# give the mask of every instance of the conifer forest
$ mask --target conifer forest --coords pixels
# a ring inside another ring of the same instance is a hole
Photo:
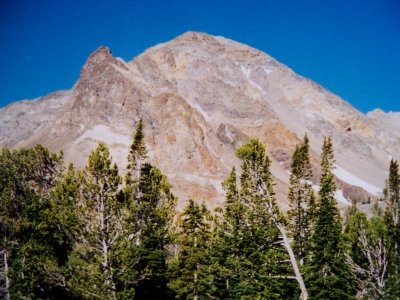
[[[311,182],[312,171],[307,134],[293,152],[288,195],[290,210],[284,213],[278,206],[274,193],[274,184],[270,171],[271,161],[266,154],[265,147],[255,138],[238,148],[236,154],[241,163],[241,170],[233,169],[222,185],[226,193],[225,205],[210,212],[199,199],[183,199],[187,205],[182,212],[176,213],[177,198],[171,193],[171,185],[159,169],[148,162],[142,121],[140,119],[127,159],[127,173],[122,179],[117,165],[113,164],[108,148],[101,142],[91,153],[83,170],[64,165],[62,152],[55,154],[39,144],[29,149],[10,150],[6,148],[0,149],[0,299],[27,299],[275,299],[400,299],[400,177],[398,161],[392,160],[382,200],[385,205],[375,210],[373,217],[368,216],[353,204],[341,215],[335,198],[336,184],[333,172],[334,154],[331,138],[324,138],[320,159],[319,189],[316,193]]]

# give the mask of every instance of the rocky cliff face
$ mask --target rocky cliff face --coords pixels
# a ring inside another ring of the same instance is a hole
[[[386,114],[378,110],[364,115],[349,104],[312,81],[301,77],[266,54],[242,44],[220,37],[215,37],[201,33],[189,32],[169,42],[155,46],[129,62],[113,57],[109,49],[101,47],[91,54],[81,71],[80,78],[71,90],[59,92],[34,100],[14,103],[0,110],[0,146],[14,148],[31,146],[39,142],[47,146],[53,151],[64,150],[66,161],[71,161],[80,167],[85,166],[89,153],[102,140],[110,147],[114,160],[124,169],[129,146],[139,118],[143,117],[150,160],[168,176],[174,191],[183,203],[190,198],[205,199],[211,208],[222,203],[224,199],[221,181],[225,179],[233,166],[239,164],[234,151],[251,138],[257,137],[265,144],[272,163],[272,172],[276,181],[276,191],[283,207],[287,204],[285,199],[289,181],[290,159],[296,144],[300,143],[305,133],[309,136],[316,176],[313,180],[317,185],[318,169],[318,157],[324,136],[331,136],[334,143],[337,167],[335,171],[341,189],[336,197],[344,205],[350,199],[360,200],[368,196],[378,197],[383,187],[390,158],[400,159],[400,113]]]

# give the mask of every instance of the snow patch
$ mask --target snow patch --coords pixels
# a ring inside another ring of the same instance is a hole
[[[255,86],[257,88],[264,94],[265,94],[265,93],[262,88],[261,86],[260,86],[252,80],[250,79],[249,79],[251,84]]]
[[[247,78],[251,77],[250,76],[251,70],[251,68],[247,68],[242,65],[241,64],[241,69],[243,73],[244,73]]]
[[[129,147],[131,145],[132,141],[133,140],[129,137],[118,133],[113,132],[108,126],[102,125],[97,125],[92,128],[93,129],[88,130],[81,135],[81,136],[74,142],[78,144],[86,139],[91,139],[97,141],[101,141],[109,145],[115,143],[121,144]]]
[[[341,190],[337,190],[334,195],[336,200],[339,202],[343,203],[347,205],[352,205],[352,203],[345,198],[343,194],[343,191]]]
[[[334,194],[335,199],[339,202],[343,203],[347,205],[351,205],[350,201],[344,197],[343,192],[342,190],[337,190]],[[316,185],[312,185],[313,190],[318,193],[320,189],[320,186]]]
[[[332,172],[336,177],[345,182],[351,185],[360,187],[362,188],[371,194],[378,196],[382,193],[382,189],[364,181],[356,176],[350,173],[344,169],[335,164],[335,169],[332,170]]]
[[[209,121],[209,117],[205,111],[203,110],[202,109],[198,104],[194,104],[195,109],[203,116],[206,121]]]
[[[261,92],[265,94],[265,93],[262,88],[261,86],[260,86],[249,78],[250,83],[260,90]]]
[[[247,68],[242,65],[241,64],[241,69],[242,71],[245,75],[249,81],[250,83],[251,84],[261,91],[261,92],[265,94],[265,93],[262,88],[261,86],[260,86],[252,80],[250,79],[251,69],[252,68]]]
[[[264,68],[263,67],[264,72],[269,75],[271,72],[272,74],[272,70]]]
[[[394,158],[390,155],[388,155],[389,160],[392,160]]]

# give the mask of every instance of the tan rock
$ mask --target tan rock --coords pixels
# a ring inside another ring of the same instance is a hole
[[[189,32],[169,42],[150,48],[130,62],[113,57],[109,49],[103,46],[91,54],[81,71],[80,78],[71,90],[58,92],[35,100],[14,103],[0,110],[0,146],[14,148],[32,146],[37,143],[42,143],[53,151],[64,150],[66,161],[71,161],[81,168],[85,165],[89,154],[100,140],[109,146],[114,159],[124,172],[128,149],[139,118],[143,117],[150,162],[158,166],[168,177],[182,205],[188,198],[204,199],[211,208],[224,203],[224,196],[221,183],[227,176],[233,166],[238,166],[239,162],[235,156],[235,150],[250,139],[257,137],[266,145],[268,153],[272,160],[272,172],[276,180],[276,192],[282,206],[287,208],[286,198],[291,158],[295,145],[301,141],[305,133],[309,135],[315,172],[314,183],[318,180],[318,157],[324,136],[332,136],[337,163],[344,170],[339,173],[345,197],[378,197],[379,193],[369,186],[383,188],[390,157],[400,159],[400,118],[398,113],[387,114],[377,111],[364,115],[349,104],[308,79],[301,77],[266,54],[245,45],[220,37],[214,37],[203,33]]]

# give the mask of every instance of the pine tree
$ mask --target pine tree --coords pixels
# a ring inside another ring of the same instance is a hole
[[[253,139],[249,142],[238,149],[236,154],[242,161],[242,174],[240,179],[241,191],[240,197],[242,202],[250,207],[251,211],[251,222],[256,231],[261,231],[263,236],[262,240],[264,243],[270,239],[274,232],[279,233],[281,237],[281,243],[284,247],[288,256],[293,272],[301,290],[301,299],[307,299],[307,291],[295,257],[285,230],[286,220],[276,204],[275,194],[273,190],[274,185],[270,171],[270,164],[271,162],[265,152],[265,148],[257,139]],[[282,250],[278,248],[272,256],[273,259],[283,259]],[[278,272],[285,272],[283,268]],[[263,297],[272,297],[268,294]],[[268,246],[264,244],[263,247]],[[288,276],[287,274],[282,276]]]
[[[312,174],[309,151],[309,141],[307,135],[305,135],[303,142],[300,146],[296,146],[292,159],[289,194],[288,196],[291,208],[288,212],[290,223],[289,228],[292,234],[293,241],[292,245],[296,258],[302,267],[307,256],[307,251],[310,240],[310,236],[312,228],[312,216],[315,203],[314,194],[311,181]]]
[[[346,266],[343,246],[341,216],[334,197],[336,186],[332,172],[334,160],[333,146],[330,138],[325,138],[322,149],[321,160],[321,166],[322,172],[320,180],[319,198],[318,207],[315,217],[314,232],[312,237],[311,256],[310,260],[308,261],[306,283],[307,283],[310,299],[352,299],[352,294],[351,287],[347,281],[349,271]]]
[[[128,171],[126,175],[125,179],[127,186],[137,183],[139,178],[142,165],[148,156],[147,157],[147,153],[146,146],[144,142],[144,127],[142,118],[141,117],[138,123],[138,126],[134,135],[133,140],[128,156],[128,163],[127,167]]]
[[[250,282],[255,277],[251,275],[255,268],[248,268],[252,264],[250,256],[253,251],[257,252],[257,246],[253,241],[252,233],[249,227],[249,211],[247,207],[240,202],[235,168],[233,168],[231,174],[223,183],[223,187],[226,192],[226,206],[225,210],[217,209],[215,221],[215,229],[210,250],[210,258],[212,262],[210,269],[211,274],[214,279],[213,284],[210,288],[212,296],[223,299],[239,299],[244,297],[246,293],[249,293],[249,288],[243,288],[246,282],[250,288],[256,286]]]
[[[56,298],[56,294],[63,295],[61,291],[49,280],[44,271],[43,266],[46,261],[53,261],[61,260],[65,253],[55,231],[48,223],[44,212],[50,207],[50,192],[60,177],[63,169],[62,160],[62,152],[59,156],[51,153],[40,144],[30,149],[22,149],[11,151],[5,148],[0,151],[0,254],[0,269],[1,295],[4,299],[25,298],[41,298],[52,299]]]
[[[128,234],[123,220],[126,213],[126,209],[119,199],[119,187],[121,181],[116,164],[111,167],[111,159],[107,147],[100,142],[97,149],[90,154],[85,172],[79,172],[79,197],[75,206],[76,217],[80,225],[74,233],[76,240],[73,250],[69,258],[69,271],[72,275],[69,279],[69,286],[78,297],[85,299],[117,299],[117,280],[124,272],[124,267],[116,264],[116,257],[124,250],[123,246]]]
[[[350,268],[353,282],[355,282],[359,298],[370,299],[387,299],[386,294],[387,274],[388,276],[389,253],[388,232],[383,218],[377,216],[368,221],[365,213],[356,210],[349,217],[345,231],[345,236],[347,243],[346,261]]]
[[[138,273],[138,279],[135,283],[135,299],[168,299],[167,278],[167,247],[171,242],[171,230],[175,213],[177,199],[171,192],[171,186],[168,182],[166,177],[157,168],[146,162],[147,156],[146,146],[144,142],[144,126],[141,118],[135,133],[128,158],[128,172],[125,178],[125,183],[124,196],[130,207],[130,212],[125,221],[130,224],[129,229],[131,239],[131,243],[127,247],[129,255],[125,259],[133,261],[136,259],[133,269]]]
[[[79,204],[80,194],[80,179],[73,165],[70,164],[62,179],[56,185],[52,191],[50,206],[44,213],[51,228],[54,228],[54,232],[60,241],[60,247],[64,250],[62,258],[57,261],[47,260],[43,266],[46,274],[50,281],[67,295],[65,298],[72,299],[71,287],[69,285],[70,274],[68,257],[72,254],[74,248],[77,242],[79,232],[85,225],[84,221],[79,218],[80,202]]]
[[[141,174],[138,184],[138,193],[135,198],[134,203],[134,232],[138,235],[136,241],[136,252],[138,256],[138,262],[135,268],[143,278],[137,283],[135,299],[165,299],[169,298],[167,286],[167,247],[171,242],[171,230],[175,214],[176,204],[176,199],[170,190],[171,186],[167,181],[166,177],[156,168],[147,163],[142,164]]]
[[[270,172],[270,160],[265,154],[265,148],[259,141],[254,139],[237,150],[237,156],[242,160],[240,182],[237,186],[236,177],[234,170],[224,183],[224,187],[227,193],[227,203],[225,212],[217,219],[218,234],[212,248],[214,257],[218,257],[218,263],[214,266],[216,277],[215,282],[219,290],[223,289],[225,297],[236,299],[247,299],[258,298],[279,299],[283,298],[288,299],[294,296],[299,292],[293,279],[297,279],[304,289],[302,296],[305,300],[307,293],[292,250],[284,228],[286,223],[284,216],[280,212],[274,195],[272,178]],[[287,264],[288,260],[293,265]],[[292,275],[294,270],[296,276]]]
[[[400,299],[400,289],[398,288],[400,283],[400,214],[400,176],[398,162],[392,159],[390,163],[389,173],[389,177],[386,182],[386,186],[384,190],[384,195],[387,205],[384,217],[387,226],[391,246],[390,253],[389,275],[387,287],[387,293],[386,295],[387,299]]]
[[[210,227],[208,218],[209,212],[204,204],[200,206],[190,199],[189,202],[182,215],[181,220],[182,220],[181,229],[178,240],[179,250],[177,255],[170,263],[170,276],[171,280],[169,286],[176,294],[176,299],[193,299],[197,300],[204,299],[209,299],[209,286],[208,271],[209,259],[208,252],[210,241]]]

